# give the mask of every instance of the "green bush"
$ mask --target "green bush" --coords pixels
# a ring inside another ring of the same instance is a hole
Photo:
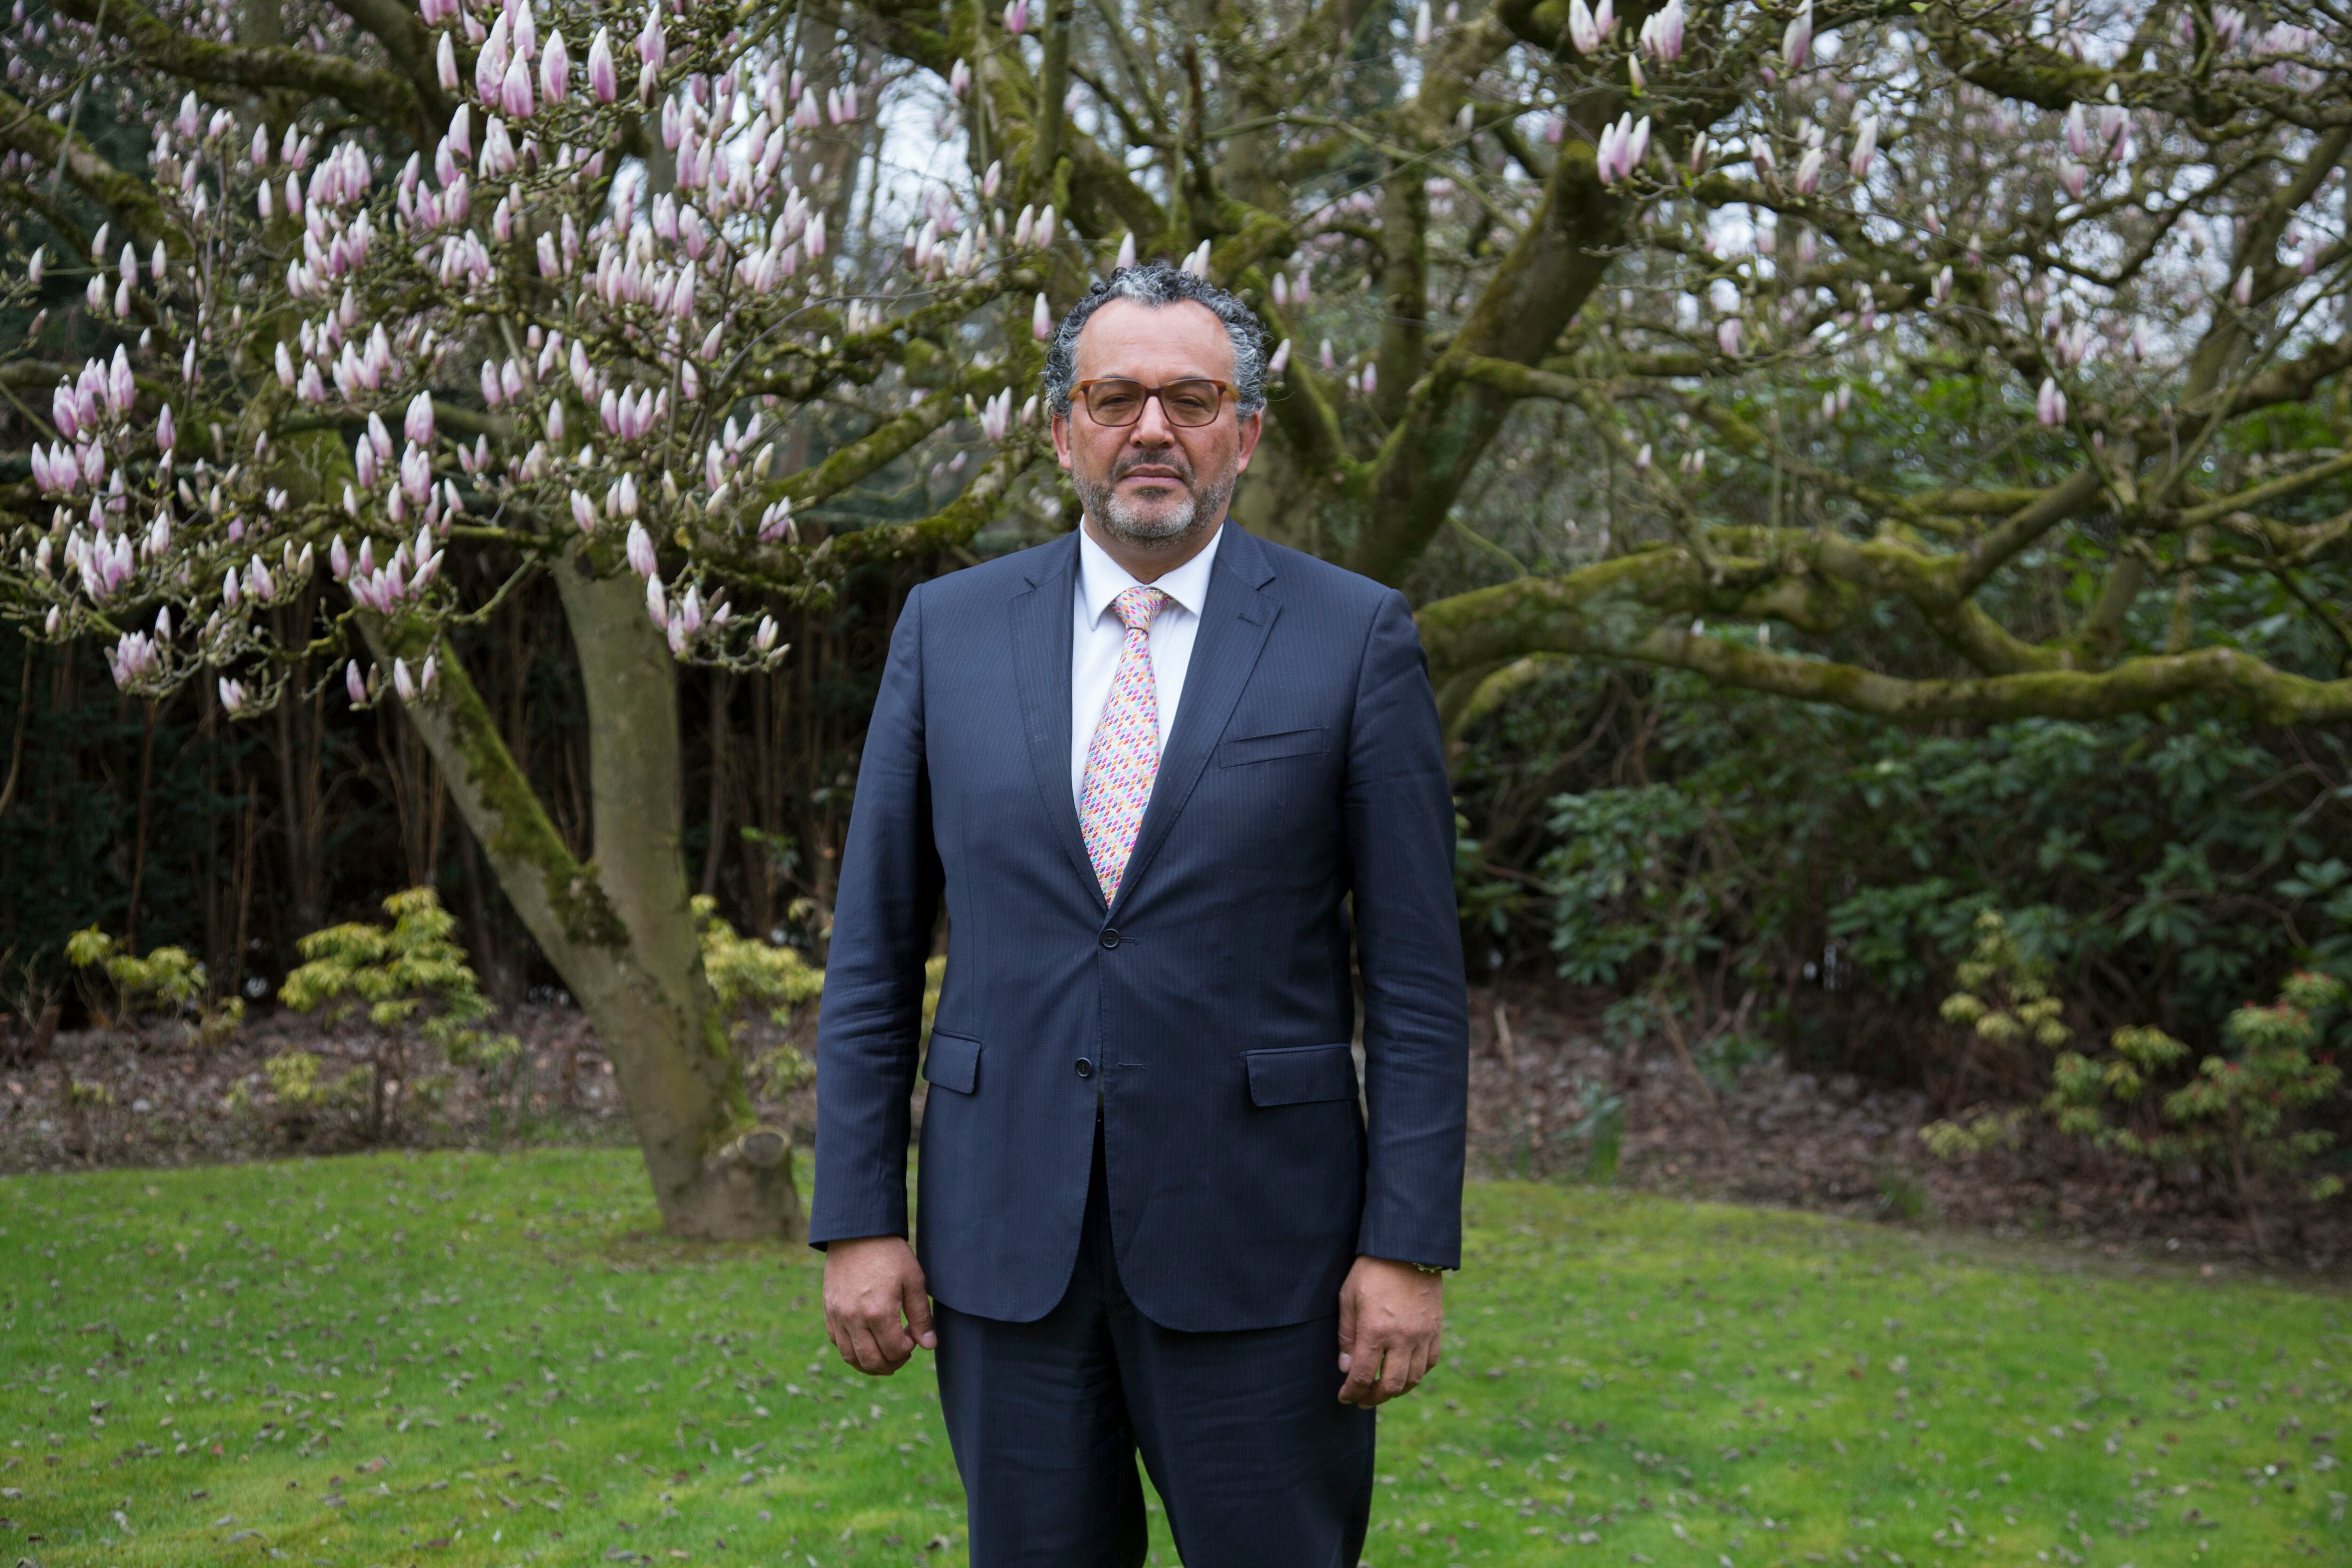
[[[814,1021],[815,1005],[821,998],[825,975],[793,948],[741,935],[718,912],[717,900],[698,896],[693,901],[705,973],[730,1023],[730,1038],[751,1058],[746,1068],[754,1083],[773,1096],[813,1083],[816,1068],[800,1047]],[[935,957],[927,963],[920,1038],[927,1046],[944,977],[945,957]],[[752,1027],[758,1015],[787,1034],[783,1040],[762,1045]]]
[[[308,1131],[323,1115],[340,1112],[348,1128],[373,1142],[396,1133],[404,1104],[436,1105],[450,1087],[453,1070],[471,1071],[495,1094],[506,1089],[522,1052],[518,1039],[483,1027],[492,1010],[454,937],[457,923],[430,888],[415,888],[384,900],[390,928],[350,922],[310,934],[298,944],[305,962],[285,978],[278,999],[296,1012],[320,1014],[331,1033],[354,1025],[366,1054],[365,1065],[331,1079],[308,1052],[283,1053],[266,1067],[272,1114],[290,1131]]]
[[[2346,1032],[2347,985],[2332,975],[2301,971],[2288,979],[2275,1003],[2235,1009],[2223,1028],[2224,1050],[2204,1055],[2186,1081],[2166,1091],[2160,1082],[2194,1054],[2189,1046],[2151,1026],[2114,1030],[2108,1053],[2095,1058],[2071,1051],[2058,1057],[2046,1106],[2062,1129],[2159,1165],[2192,1163],[2229,1194],[2242,1215],[2252,1219],[2264,1179],[2297,1176],[2336,1142],[2329,1129],[2301,1124],[2298,1114],[2328,1100],[2343,1080],[2328,1045]],[[2343,1192],[2342,1178],[2328,1173],[2309,1183],[2306,1194],[2322,1202]]]
[[[2053,719],[1917,731],[1833,710],[1719,689],[1681,674],[1638,676],[1586,664],[1555,667],[1467,736],[1456,774],[1466,834],[1457,879],[1467,941],[1497,968],[1540,946],[1566,979],[1634,993],[1658,983],[1726,1013],[1756,989],[1755,1024],[1786,1044],[1797,1039],[1809,984],[1880,1000],[1888,1016],[1931,1013],[1976,943],[1978,917],[1995,910],[2083,1028],[2102,1032],[2155,1018],[2180,1031],[2218,1031],[2244,996],[2266,994],[2298,967],[2352,977],[2352,825],[2333,793],[2352,770],[2352,733],[2265,730],[2222,708],[2190,705],[2095,724]],[[1916,1074],[1932,1068],[1939,1031],[1907,1029],[1894,1042]]]
[[[1962,987],[1943,1003],[1942,1016],[1991,1039],[2020,1041],[2053,1052],[2042,1108],[2061,1131],[2159,1168],[2193,1165],[2257,1228],[2262,1187],[2270,1179],[2298,1174],[2335,1143],[2329,1129],[2304,1124],[2299,1115],[2327,1101],[2342,1081],[2329,1046],[2348,1029],[2346,983],[2331,975],[2303,970],[2287,978],[2276,1003],[2232,1010],[2219,1033],[2222,1046],[2179,1077],[2195,1052],[2158,1026],[2125,1026],[2111,1030],[2105,1052],[2061,1050],[2074,1037],[2049,986],[2049,964],[2021,948],[1999,913],[1979,916],[1977,951],[1957,971]],[[2019,1111],[1972,1113],[1922,1128],[1920,1137],[1939,1158],[1958,1159],[2017,1141]],[[2305,1189],[2315,1201],[2335,1196],[2344,1189],[2341,1178],[2326,1173]]]
[[[763,1013],[770,1022],[789,1032],[803,1021],[802,1013],[821,997],[824,975],[793,949],[739,934],[719,912],[715,898],[697,897],[692,901],[706,975],[730,1021],[730,1037],[749,1058],[747,1072],[752,1082],[770,1095],[779,1095],[814,1081],[814,1065],[790,1037],[763,1048],[753,1037],[751,1014]]]
[[[67,960],[79,972],[101,974],[107,984],[104,992],[86,983],[83,989],[94,1021],[101,1027],[129,1027],[142,1015],[184,1019],[191,1046],[215,1046],[233,1034],[245,1016],[243,1001],[233,997],[215,1004],[207,999],[208,981],[205,966],[178,946],[163,946],[139,957],[96,926],[75,931],[66,944]]]

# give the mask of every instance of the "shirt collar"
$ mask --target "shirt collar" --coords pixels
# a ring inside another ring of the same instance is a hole
[[[1089,623],[1098,621],[1108,611],[1119,592],[1141,584],[1083,530],[1079,530],[1080,590]],[[1186,563],[1160,577],[1151,584],[1166,593],[1171,601],[1197,617],[1202,612],[1213,562],[1220,545],[1224,526],[1222,522],[1204,548]]]

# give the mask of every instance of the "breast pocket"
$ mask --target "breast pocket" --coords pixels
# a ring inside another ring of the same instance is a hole
[[[1221,743],[1216,755],[1220,766],[1228,768],[1297,757],[1320,756],[1328,751],[1329,727],[1318,726],[1266,734],[1231,737]]]

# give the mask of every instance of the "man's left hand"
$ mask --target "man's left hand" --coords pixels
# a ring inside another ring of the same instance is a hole
[[[1347,1375],[1339,1394],[1339,1401],[1369,1408],[1413,1389],[1441,1359],[1443,1326],[1443,1275],[1423,1272],[1411,1264],[1369,1257],[1358,1257],[1339,1294],[1339,1369]]]

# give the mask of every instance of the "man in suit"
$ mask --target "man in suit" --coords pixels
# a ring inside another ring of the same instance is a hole
[[[1247,307],[1205,280],[1155,261],[1099,283],[1059,327],[1045,371],[1056,449],[1085,507],[1080,533],[921,584],[898,619],[859,772],[822,1006],[813,1242],[824,1247],[827,1330],[845,1360],[877,1375],[935,1348],[943,1415],[967,1491],[974,1567],[1132,1568],[1146,1552],[1139,1447],[1190,1568],[1327,1568],[1356,1563],[1370,1516],[1376,1405],[1412,1387],[1439,1357],[1442,1270],[1457,1267],[1465,1120],[1466,1006],[1453,879],[1454,815],[1433,698],[1410,609],[1395,591],[1244,532],[1225,510],[1261,432],[1265,340]],[[949,965],[926,1058],[917,1248],[908,1247],[905,1172],[923,977],[944,902]],[[1358,979],[1363,994],[1361,1110],[1352,1043]]]

